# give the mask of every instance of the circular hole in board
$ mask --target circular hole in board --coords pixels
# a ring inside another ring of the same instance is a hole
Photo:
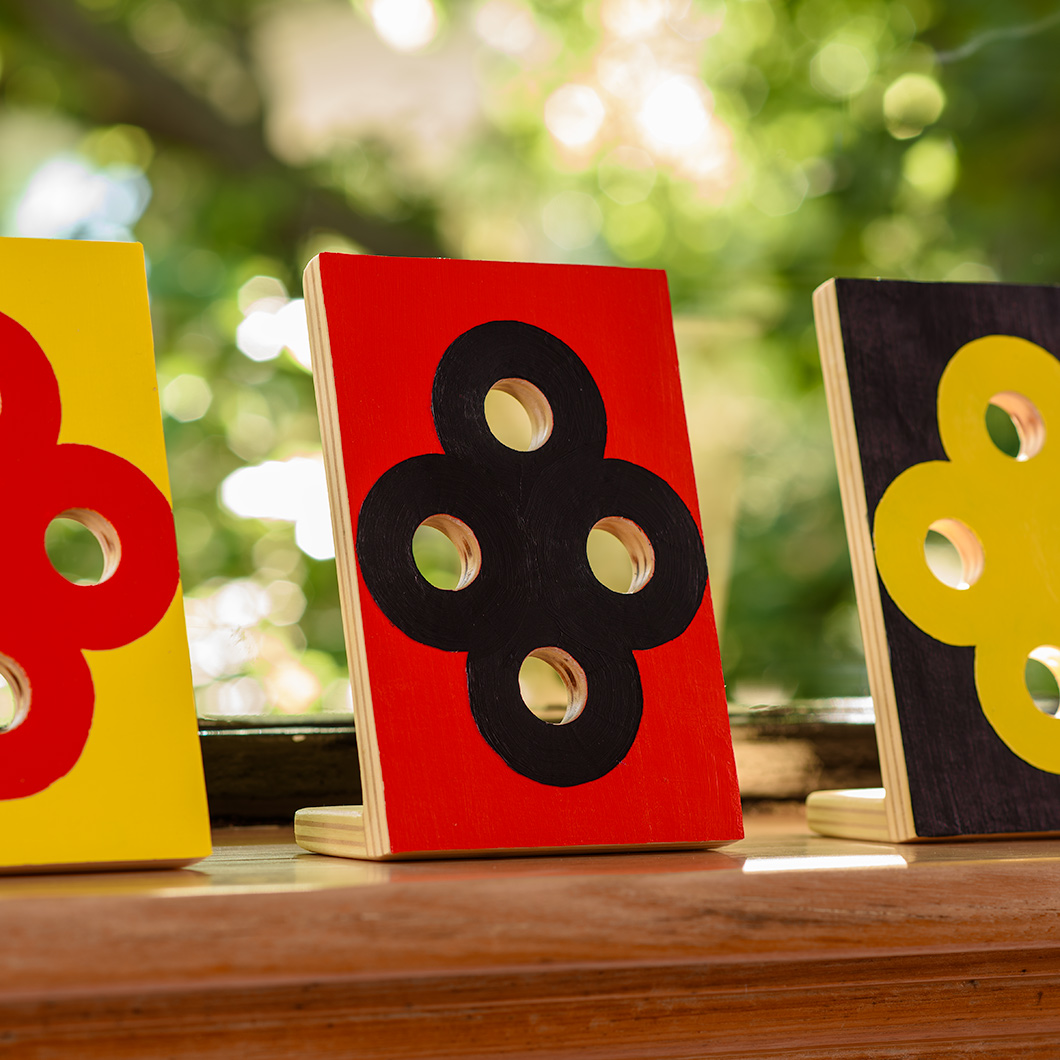
[[[983,572],[985,559],[982,546],[973,530],[959,520],[944,517],[931,523],[924,540],[924,553],[927,564],[933,575],[945,585],[961,590],[969,589],[978,581]]]
[[[1060,648],[1050,645],[1041,645],[1029,653],[1025,667],[1025,684],[1038,711],[1056,717],[1060,706]]]
[[[419,525],[413,535],[412,548],[414,562],[421,575],[434,587],[445,590],[455,591],[465,588],[477,577],[481,564],[481,550],[476,536],[467,524],[452,516],[440,513],[431,516]]]
[[[87,509],[68,509],[52,519],[45,531],[45,550],[54,569],[66,579],[76,585],[96,585],[109,579],[117,569],[121,553],[120,542],[112,524],[98,513]]]
[[[20,666],[7,656],[0,655],[0,735],[16,728],[24,721],[29,711],[30,689],[28,678]]]
[[[532,451],[538,449],[548,440],[553,428],[553,418],[551,406],[542,391],[532,383],[519,378],[504,378],[493,384],[484,401],[484,410],[487,423],[494,436],[508,448],[519,451]]]
[[[586,544],[586,554],[594,576],[607,588],[617,593],[635,593],[646,585],[654,573],[655,555],[650,541],[638,525],[624,517],[610,516],[600,520],[590,530]]]
[[[1031,400],[1018,392],[1006,391],[992,395],[985,414],[985,423],[988,434],[996,447],[1002,452],[1018,461],[1028,460],[1040,453],[1045,441],[1045,424],[1037,408]]]
[[[586,675],[580,664],[567,652],[557,647],[543,647],[530,652],[523,661],[519,674],[520,693],[528,709],[541,720],[554,724],[566,724],[576,719],[585,707],[588,692]]]

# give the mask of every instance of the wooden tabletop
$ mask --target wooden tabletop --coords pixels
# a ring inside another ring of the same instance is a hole
[[[360,863],[299,852],[285,828],[218,833],[213,857],[180,871],[0,879],[0,1058],[259,1058],[418,1057],[779,1058],[1058,1057],[1060,1049],[1060,840],[971,842],[900,847],[811,837],[796,816],[750,818],[748,839],[718,851],[414,863]]]

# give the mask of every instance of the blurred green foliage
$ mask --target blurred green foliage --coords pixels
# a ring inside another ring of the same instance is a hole
[[[240,518],[218,501],[221,482],[238,468],[319,452],[311,376],[292,353],[254,361],[235,345],[244,312],[272,297],[271,311],[299,293],[301,268],[320,248],[624,264],[667,269],[676,314],[711,321],[701,341],[681,347],[691,414],[699,405],[692,386],[733,387],[713,445],[737,454],[735,522],[722,644],[730,693],[739,699],[862,693],[866,684],[811,314],[811,290],[833,274],[959,281],[1054,282],[1060,274],[1059,17],[1055,3],[1029,0],[592,0],[494,0],[433,6],[438,28],[420,50],[397,51],[379,37],[384,0],[100,0],[10,0],[0,8],[0,206],[5,234],[138,238],[147,253],[158,368],[184,581],[190,598],[218,603],[192,620],[243,645],[199,674],[204,710],[342,707],[343,647],[333,560],[314,559],[296,546],[291,522]],[[85,188],[100,178],[125,203],[111,209],[82,194],[81,214],[48,197],[41,173],[58,158],[76,162]],[[703,512],[726,505],[705,494]]]

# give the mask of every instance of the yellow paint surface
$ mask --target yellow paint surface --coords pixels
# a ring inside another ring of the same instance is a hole
[[[1031,651],[1060,645],[1060,361],[1030,341],[1008,336],[988,336],[965,345],[952,358],[939,382],[938,425],[948,460],[927,462],[907,469],[892,482],[878,505],[873,529],[878,569],[887,590],[906,616],[925,632],[948,645],[975,645],[975,680],[982,710],[997,734],[1016,755],[1041,770],[1060,774],[1060,720],[1037,710],[1025,684],[1025,666]],[[932,574],[924,558],[926,531],[936,520],[955,520],[972,532],[972,549],[981,553],[982,573],[965,589],[945,585]],[[1039,451],[1019,460],[1005,454],[991,442],[984,419],[989,402],[999,395],[1019,395],[1033,403],[1045,433]]]
[[[115,650],[85,652],[95,687],[95,711],[89,740],[79,761],[67,775],[34,796],[0,801],[0,866],[197,859],[210,852],[209,828],[180,587],[165,616],[147,635]],[[0,310],[23,325],[43,348],[57,377],[63,412],[59,442],[88,444],[115,453],[139,467],[168,498],[170,494],[157,389],[142,247],[137,244],[47,240],[0,239]],[[14,504],[5,517],[18,518]]]

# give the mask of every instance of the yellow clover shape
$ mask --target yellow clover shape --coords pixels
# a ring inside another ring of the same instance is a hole
[[[1046,426],[1060,424],[1060,361],[1031,341],[993,334],[963,345],[945,367],[938,389],[938,426],[947,459],[913,465],[888,486],[874,514],[874,539],[877,567],[886,589],[902,612],[925,633],[949,645],[975,645],[975,682],[982,711],[1001,740],[1019,757],[1040,770],[1060,774],[1060,721],[1037,709],[1025,684],[1025,664],[1031,654],[1056,670],[1060,661],[1060,436],[1046,439]],[[934,526],[950,538],[962,555],[965,584],[953,588],[939,581],[925,563],[925,532]],[[988,435],[984,415],[990,402],[1002,406],[1015,420],[1022,441],[1016,459],[998,449]]]

